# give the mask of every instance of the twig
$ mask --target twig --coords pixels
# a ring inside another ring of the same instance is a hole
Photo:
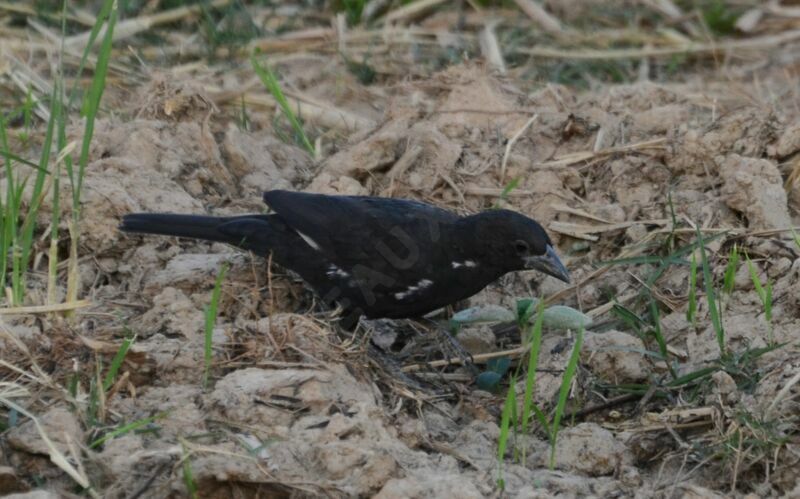
[[[523,346],[509,350],[473,355],[471,359],[473,363],[483,363],[491,359],[508,356],[514,358],[522,355],[528,351],[530,345]],[[429,362],[422,364],[415,364],[404,366],[401,370],[404,372],[413,372],[418,371],[424,368],[429,368],[442,367],[450,365],[464,365],[464,359],[458,358],[452,358],[450,359],[445,359]]]
[[[500,179],[501,183],[504,182],[507,163],[511,150],[516,142],[525,132],[538,118],[538,114],[534,114],[509,140],[506,146],[501,166],[501,170]]]
[[[504,189],[500,188],[473,186],[465,186],[463,190],[465,195],[484,196],[497,197],[504,193]],[[509,197],[521,197],[533,195],[533,191],[521,190],[515,189],[505,194]]]

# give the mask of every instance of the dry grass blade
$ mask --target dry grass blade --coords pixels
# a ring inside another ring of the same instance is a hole
[[[515,0],[515,2],[522,11],[544,31],[554,35],[563,35],[565,31],[560,21],[555,17],[549,13],[540,5],[534,0]]]
[[[508,197],[524,197],[532,195],[533,191],[515,189],[509,192],[502,188],[474,186],[467,185],[462,189],[464,194],[469,195],[477,196],[498,197],[504,194]]]
[[[350,130],[367,130],[374,127],[375,123],[370,120],[357,115],[351,112],[340,109],[334,106],[311,101],[311,99],[300,99],[290,96],[288,91],[285,96],[290,106],[302,121],[315,124],[327,128]],[[268,95],[251,93],[246,89],[235,91],[223,91],[217,87],[207,86],[204,90],[209,93],[215,104],[220,105],[230,102],[238,102],[242,97],[245,103],[274,109],[279,105],[273,97]]]
[[[22,398],[29,397],[31,393],[27,388],[17,383],[11,382],[0,382],[0,396],[8,399],[17,398]]]
[[[598,239],[594,234],[609,232],[628,228],[634,225],[655,225],[664,226],[670,223],[670,219],[655,219],[651,220],[639,220],[626,222],[603,224],[605,225],[586,225],[567,222],[554,221],[549,224],[548,228],[554,231],[575,237],[595,241]]]
[[[699,55],[741,51],[746,50],[760,50],[771,49],[800,39],[800,28],[773,35],[768,35],[740,40],[733,40],[717,43],[692,43],[670,47],[654,47],[623,49],[610,49],[606,50],[588,49],[571,50],[548,47],[518,48],[512,49],[518,53],[538,57],[559,59],[578,60],[639,59],[649,57],[665,57],[682,54],[694,54]]]
[[[94,498],[102,497],[96,491],[92,489],[88,478],[82,468],[82,464],[77,468],[71,464],[67,457],[58,449],[45,431],[38,418],[19,405],[3,397],[0,397],[0,403],[28,417],[34,424],[40,437],[48,448],[49,457],[52,462],[69,476],[79,485]],[[78,456],[72,455],[73,459],[77,459]]]
[[[48,305],[11,307],[0,308],[0,316],[5,315],[34,314],[71,311],[91,306],[92,302],[88,300],[78,300],[74,301]]]
[[[383,23],[387,24],[391,24],[411,21],[425,14],[432,9],[441,4],[446,3],[445,0],[419,0],[405,5],[392,11],[383,19]]]
[[[0,329],[0,336],[7,338],[30,362],[33,373],[25,371],[0,358],[0,364],[13,371],[35,382],[44,387],[56,389],[63,392],[60,386],[56,384],[50,376],[40,367],[35,358],[26,345],[10,331],[3,326]]]
[[[167,10],[156,14],[129,19],[120,22],[115,26],[112,40],[116,41],[128,38],[150,29],[154,26],[178,21],[185,18],[202,12],[203,9],[224,7],[232,2],[232,0],[214,0],[205,4],[198,4]],[[91,36],[91,31],[65,38],[64,43],[68,49],[77,50],[83,50]],[[98,44],[102,41],[106,28],[103,28],[96,38],[94,43]]]
[[[765,419],[769,420],[778,405],[790,392],[794,386],[800,383],[800,369],[781,389],[776,395],[768,407],[765,413]]]
[[[598,160],[615,154],[631,152],[650,149],[663,149],[667,141],[665,138],[658,138],[627,145],[603,149],[596,151],[585,151],[572,153],[561,156],[553,160],[533,165],[534,169],[561,168],[583,162],[589,162]]]
[[[486,23],[480,35],[480,43],[482,52],[490,67],[501,74],[506,74],[506,64],[495,33],[495,28],[498,23],[495,19]]]

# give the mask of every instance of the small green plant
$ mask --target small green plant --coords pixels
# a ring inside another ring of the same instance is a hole
[[[342,7],[346,15],[349,26],[353,26],[358,25],[361,21],[363,11],[366,4],[366,0],[341,0]]]
[[[208,58],[214,60],[217,56],[217,48],[227,48],[229,52],[235,52],[239,48],[244,46],[253,39],[261,35],[262,31],[254,21],[252,15],[245,2],[237,1],[214,5],[214,2],[203,1],[198,3],[202,8],[202,13],[200,30],[205,36],[209,51]]]
[[[90,426],[101,423],[104,421],[106,394],[113,386],[117,379],[117,375],[131,347],[135,340],[135,336],[131,335],[123,341],[112,360],[108,370],[104,377],[100,376],[103,368],[100,358],[96,356],[95,368],[95,372],[90,381],[89,388],[89,397],[87,409],[87,419]],[[78,379],[76,375],[71,381],[68,389],[73,396],[77,394]]]
[[[741,14],[738,9],[726,4],[723,0],[713,0],[702,7],[702,14],[704,22],[713,33],[719,36],[734,34],[736,22]]]
[[[272,95],[275,100],[289,122],[299,142],[312,156],[316,155],[315,148],[308,138],[299,119],[291,108],[283,92],[277,77],[273,71],[266,65],[262,66],[258,61],[254,53],[251,57],[251,65],[265,87]]]
[[[501,432],[498,447],[498,456],[500,471],[498,483],[502,488],[502,463],[510,435],[519,431],[528,433],[530,420],[534,417],[548,436],[551,445],[550,466],[554,465],[557,438],[559,429],[566,407],[569,391],[576,374],[583,340],[584,328],[579,327],[571,354],[564,371],[558,400],[551,422],[534,401],[535,381],[541,347],[542,333],[546,318],[546,311],[544,300],[519,300],[518,305],[518,314],[527,326],[533,313],[532,308],[536,307],[534,323],[528,329],[523,341],[529,343],[527,369],[522,406],[522,413],[518,417],[515,387],[522,362],[518,365],[517,372],[512,374],[501,418]],[[523,452],[521,460],[524,465],[526,456]],[[515,451],[515,459],[521,458]]]
[[[343,53],[341,55],[349,72],[356,77],[359,82],[364,85],[371,85],[376,81],[378,74],[374,67],[369,64],[367,54],[365,54],[361,62],[356,61],[349,58]]]
[[[494,393],[498,391],[500,383],[510,367],[511,361],[509,357],[501,357],[487,361],[486,370],[479,374],[475,381],[477,387],[482,390]]]
[[[0,144],[5,161],[5,171],[7,184],[5,203],[0,202],[2,229],[0,233],[0,288],[4,288],[6,284],[5,272],[10,256],[11,262],[11,305],[21,305],[24,299],[25,289],[25,278],[30,262],[36,218],[45,195],[44,188],[48,172],[47,168],[50,158],[53,141],[53,133],[57,117],[56,86],[51,101],[50,117],[48,122],[39,162],[31,191],[26,214],[22,214],[23,194],[29,182],[29,177],[25,177],[15,168],[6,131],[5,119],[0,115]]]
[[[492,209],[499,209],[505,201],[506,203],[511,192],[515,190],[519,185],[521,178],[517,177],[508,182],[499,196],[497,200],[492,207]]]
[[[251,121],[248,113],[244,95],[242,95],[240,99],[240,111],[237,117],[237,125],[240,131],[249,131],[250,129]]]
[[[747,260],[748,269],[756,292],[764,308],[765,318],[768,327],[769,341],[770,345],[774,344],[773,330],[772,325],[772,286],[771,281],[768,277],[765,285],[762,284],[754,264],[753,264],[748,255]]]
[[[723,293],[729,296],[733,292],[735,284],[735,276],[737,269],[739,258],[738,246],[734,244],[731,249],[728,261],[724,275],[723,286]]]
[[[212,360],[212,344],[213,332],[217,317],[222,283],[228,268],[227,264],[223,265],[216,279],[209,305],[205,308],[205,323],[204,346],[204,365],[203,384],[204,390],[208,385],[209,377]]]

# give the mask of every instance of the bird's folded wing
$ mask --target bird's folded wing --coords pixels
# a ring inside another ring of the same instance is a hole
[[[423,203],[394,199],[380,199],[352,196],[327,196],[276,190],[264,193],[264,201],[311,246],[340,269],[348,273],[373,272],[387,277],[386,283],[391,279],[396,284],[385,287],[403,289],[424,279],[431,272],[440,242],[447,238],[448,228],[458,218],[455,214]]]

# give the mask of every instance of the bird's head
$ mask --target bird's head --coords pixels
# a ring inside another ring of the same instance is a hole
[[[509,270],[517,270],[534,269],[568,283],[570,279],[569,273],[559,258],[548,235],[542,226],[534,220],[511,210],[498,210],[484,212],[474,216],[478,221],[474,237],[479,238],[495,258],[499,258]]]

